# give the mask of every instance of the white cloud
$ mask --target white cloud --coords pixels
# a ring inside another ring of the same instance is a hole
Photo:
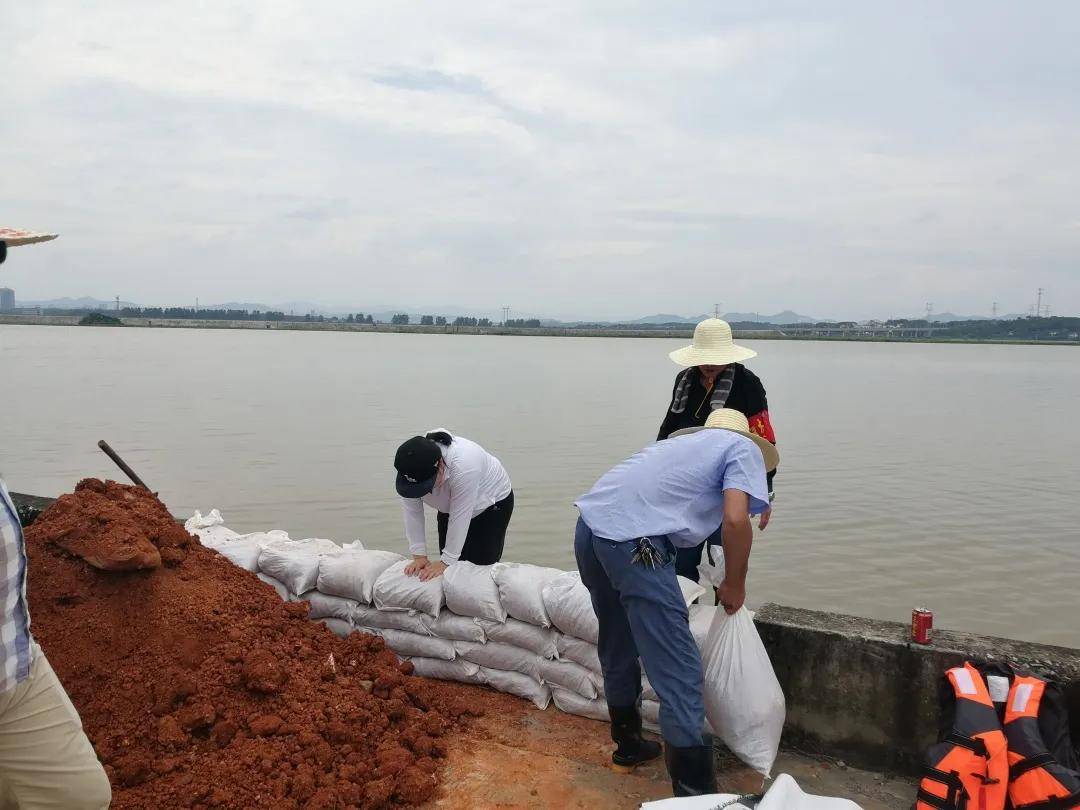
[[[915,311],[929,298],[954,311],[983,309],[988,295],[1017,310],[1044,276],[1054,278],[1055,312],[1080,310],[1074,192],[1080,178],[1079,57],[1057,25],[1037,39],[1011,37],[1023,11],[967,14],[981,6],[954,5],[929,28],[859,4],[824,3],[789,12],[699,2],[666,7],[653,4],[399,3],[147,4],[112,0],[89,9],[73,0],[41,0],[12,7],[0,69],[11,80],[0,130],[0,161],[9,223],[58,228],[64,238],[4,268],[7,282],[27,297],[85,293],[151,302],[224,299],[408,303],[417,296],[465,306],[527,301],[536,312],[576,316],[696,310],[702,293],[738,310],[792,308],[820,315],[886,315]],[[1063,1],[1053,11],[1075,22],[1080,13]]]

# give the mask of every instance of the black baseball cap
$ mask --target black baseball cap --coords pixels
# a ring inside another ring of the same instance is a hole
[[[395,456],[394,465],[398,473],[396,481],[396,490],[402,498],[419,498],[430,493],[434,487],[438,469],[438,464],[442,456],[439,446],[435,441],[422,436],[414,436],[402,444],[398,449]]]

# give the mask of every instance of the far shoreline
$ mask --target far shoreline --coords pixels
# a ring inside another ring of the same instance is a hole
[[[329,322],[143,318],[139,317],[119,318],[122,327],[165,329],[219,329],[317,331],[372,333],[518,336],[548,337],[692,339],[694,330],[693,324],[682,328],[646,329],[603,327],[598,328],[473,326]],[[1004,345],[1080,346],[1080,340],[985,339],[934,337],[933,332],[936,328],[908,329],[913,332],[931,334],[890,335],[878,328],[805,327],[798,326],[763,330],[733,330],[734,337],[746,340],[777,340],[831,342],[975,344]],[[55,315],[0,315],[0,325],[78,326],[81,316]],[[118,328],[104,325],[84,328]]]

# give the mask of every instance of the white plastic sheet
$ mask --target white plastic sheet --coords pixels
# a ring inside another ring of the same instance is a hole
[[[500,563],[492,565],[492,577],[498,588],[504,606],[509,616],[524,622],[542,627],[551,627],[551,621],[544,606],[543,589],[555,578],[565,573],[558,569],[518,563]]]
[[[547,708],[551,700],[551,692],[548,686],[540,683],[536,678],[513,671],[502,671],[481,666],[481,675],[486,683],[496,690],[531,700],[539,709],[543,710]]]
[[[784,696],[767,654],[748,611],[743,607],[731,616],[722,610],[716,611],[702,651],[704,678],[704,701],[707,718],[718,736],[744,763],[768,777],[776,758],[786,713]]]
[[[482,566],[466,561],[459,561],[449,566],[442,575],[446,607],[455,614],[499,622],[505,621],[507,614],[502,604],[499,589],[492,578],[492,566]]]
[[[363,604],[368,604],[372,602],[375,584],[381,574],[391,566],[405,559],[402,555],[387,551],[363,549],[359,543],[345,545],[339,555],[323,557],[320,561],[316,587],[320,592],[352,599]]]
[[[378,609],[415,610],[436,619],[444,604],[444,585],[442,576],[424,582],[417,576],[406,576],[404,570],[410,562],[404,559],[387,568],[377,579],[373,594],[373,602]]]
[[[756,810],[862,810],[857,803],[847,799],[812,795],[803,792],[793,777],[787,774],[780,774],[756,806]],[[750,805],[737,802],[738,796],[734,794],[713,794],[705,796],[665,799],[643,803],[640,810],[713,810],[724,805],[732,810],[750,810]],[[735,800],[735,804],[726,804]]]
[[[510,644],[530,651],[541,657],[550,659],[557,657],[556,631],[551,629],[537,626],[509,617],[504,623],[498,623],[480,620],[488,640]]]

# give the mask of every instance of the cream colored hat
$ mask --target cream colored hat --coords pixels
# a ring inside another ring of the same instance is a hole
[[[744,414],[734,409],[723,408],[712,411],[708,417],[704,426],[698,426],[681,429],[670,434],[669,438],[692,434],[707,429],[720,429],[729,430],[751,439],[761,451],[767,472],[776,469],[780,458],[778,450],[772,443],[760,436],[751,432],[748,421]]]
[[[699,323],[694,330],[693,344],[670,353],[670,358],[677,364],[688,367],[706,365],[725,365],[756,357],[757,351],[736,345],[733,341],[732,332],[728,323],[720,319],[710,318]]]

